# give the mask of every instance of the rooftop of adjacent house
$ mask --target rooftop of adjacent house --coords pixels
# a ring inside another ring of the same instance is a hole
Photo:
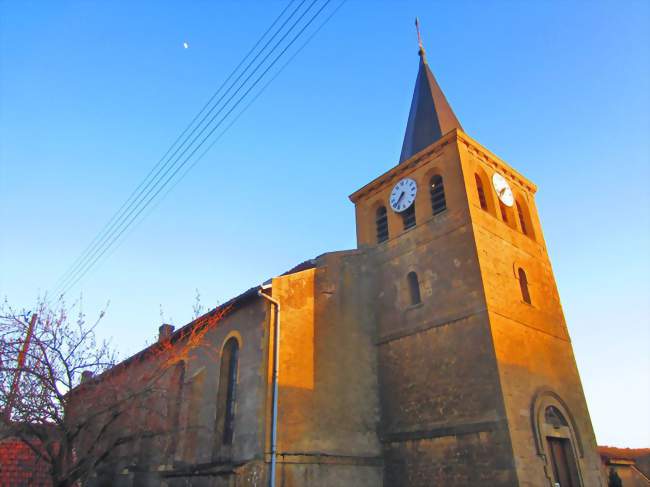
[[[650,455],[650,448],[621,448],[610,446],[598,446],[597,450],[600,456],[604,458],[611,459],[631,460],[632,461]]]

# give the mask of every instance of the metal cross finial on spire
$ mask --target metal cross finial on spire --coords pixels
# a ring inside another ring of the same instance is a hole
[[[419,50],[419,54],[422,58],[423,62],[427,63],[426,62],[426,55],[425,50],[423,46],[422,40],[420,32],[420,26],[418,17],[416,17],[415,22],[416,29],[418,40]]]

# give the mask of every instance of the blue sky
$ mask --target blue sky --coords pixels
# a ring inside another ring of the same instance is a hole
[[[466,132],[538,184],[537,203],[599,444],[650,447],[649,319],[650,225],[649,168],[650,8],[648,2],[504,2],[348,1],[205,157],[71,294],[83,293],[84,309],[92,315],[111,300],[100,330],[126,356],[154,338],[163,313],[166,320],[180,326],[191,318],[195,289],[199,288],[203,304],[210,307],[321,252],[355,247],[354,213],[348,195],[398,162],[418,61],[413,19],[419,15],[429,62]],[[204,2],[0,2],[0,293],[17,306],[30,306],[39,293],[49,289],[114,213],[283,7],[285,2]]]

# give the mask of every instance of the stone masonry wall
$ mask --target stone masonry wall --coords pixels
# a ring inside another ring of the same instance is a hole
[[[587,486],[599,486],[601,481],[595,439],[555,281],[546,250],[541,226],[534,201],[534,186],[493,155],[468,138],[460,145],[465,183],[470,189],[468,196],[490,323],[517,470],[519,485],[533,487],[551,485],[552,474],[547,452],[542,451],[546,438],[541,439],[542,452],[532,426],[540,420],[535,415],[535,400],[545,395],[554,398],[557,406],[563,409],[568,421],[575,430],[573,445],[583,484]],[[491,186],[490,177],[495,171],[505,175],[518,202],[523,202],[530,213],[528,235],[524,234],[521,222],[514,210],[509,213],[507,222],[496,206],[498,200]],[[481,209],[475,186],[475,174],[481,172],[487,176],[489,185],[485,189],[491,199],[488,211]],[[523,301],[518,271],[519,267],[525,271],[532,304]]]
[[[382,480],[381,448],[377,434],[379,415],[377,385],[376,356],[374,342],[374,322],[368,314],[371,283],[369,275],[364,272],[364,254],[353,251],[325,254],[317,259],[316,268],[273,279],[273,294],[281,303],[281,348],[278,440],[280,451],[277,482],[284,487],[320,487],[357,486],[380,487]]]
[[[368,185],[369,191],[357,201],[358,235],[360,248],[369,247],[377,270],[377,340],[382,417],[381,432],[385,454],[385,472],[384,483],[386,487],[407,487],[439,485],[496,487],[516,485],[515,471],[486,306],[455,133],[451,133],[408,161]],[[394,184],[405,176],[414,179],[418,186],[416,201],[416,227],[403,230],[401,216],[388,209],[390,240],[374,245],[374,208],[386,202]],[[429,192],[430,178],[437,174],[443,178],[447,209],[433,216]],[[417,272],[421,297],[421,303],[411,303],[407,277],[408,272]]]

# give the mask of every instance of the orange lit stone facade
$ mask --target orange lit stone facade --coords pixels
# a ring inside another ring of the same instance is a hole
[[[195,353],[171,377],[166,406],[159,411],[174,428],[152,442],[140,442],[114,453],[88,485],[148,485],[231,487],[269,485],[269,477],[275,313],[267,300],[257,294],[262,290],[280,303],[277,475],[275,485],[286,487],[582,487],[603,486],[595,439],[534,200],[536,186],[464,133],[428,68],[422,48],[420,67],[404,148],[421,147],[428,126],[434,139],[422,152],[405,156],[402,162],[350,196],[356,211],[358,249],[324,254],[239,296],[220,308],[229,311],[217,322],[218,308],[175,333],[169,342],[181,349],[188,330],[208,325],[204,346],[218,354]],[[418,187],[414,208],[415,224],[405,229],[404,218],[387,207],[394,184],[408,176]],[[514,206],[501,204],[491,182],[495,173],[501,174],[513,189]],[[145,351],[121,365],[121,372],[135,378],[150,359]],[[238,354],[234,374],[220,369],[235,348]]]
[[[286,487],[305,487],[554,486],[555,476],[550,447],[561,447],[574,463],[573,480],[579,487],[603,486],[591,424],[534,201],[535,185],[457,129],[353,194],[357,217],[358,249],[325,254],[273,280],[267,290],[281,305],[277,484]],[[191,485],[221,487],[268,485],[269,478],[274,312],[253,288],[225,305],[231,310],[204,335],[209,350],[221,350],[233,336],[240,344],[233,443],[226,448],[217,439],[219,357],[199,354],[185,364],[180,389],[169,392],[181,402],[178,429],[158,441],[159,449],[139,443],[119,452],[89,485]],[[393,185],[404,176],[415,180],[419,188],[415,203],[416,226],[404,231],[401,216],[388,210],[389,239],[376,243],[376,209],[386,203]],[[507,178],[522,211],[501,212],[489,179],[496,170]],[[434,175],[443,177],[446,209],[434,215],[427,186]],[[415,303],[406,275],[417,273],[420,301]],[[148,360],[134,358],[125,367],[133,377]],[[525,270],[530,302],[523,300],[519,269]],[[210,313],[184,328],[211,320]],[[483,181],[483,196],[478,197],[477,177]]]
[[[575,458],[574,483],[585,486],[602,486],[595,440],[534,201],[536,186],[459,130],[454,130],[404,163],[400,164],[351,196],[356,208],[359,247],[367,252],[377,272],[377,343],[382,441],[384,449],[384,486],[452,485],[457,486],[553,486],[555,480],[549,447],[555,437]],[[406,176],[417,181],[419,189],[416,200],[416,226],[404,231],[401,216],[388,210],[389,241],[377,244],[375,218],[377,207],[386,206],[393,184]],[[495,171],[505,176],[520,208],[501,208],[490,180]],[[437,174],[443,178],[447,210],[433,216],[428,187],[432,176]],[[419,277],[422,303],[410,304],[406,275],[414,270]],[[567,424],[550,426],[544,416],[549,407],[557,408]],[[531,303],[523,301],[518,270],[524,270]],[[483,203],[477,188],[477,176],[483,183]]]

